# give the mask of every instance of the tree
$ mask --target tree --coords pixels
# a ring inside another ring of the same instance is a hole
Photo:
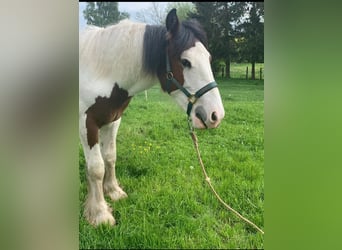
[[[196,19],[200,22],[207,34],[207,37],[209,42],[209,46],[210,50],[212,50],[213,40],[215,33],[217,29],[216,25],[215,20],[216,9],[215,2],[192,2],[195,6],[195,10],[191,12],[188,16],[191,18],[195,18]]]
[[[154,25],[165,25],[165,22],[167,14],[171,9],[176,8],[177,12],[177,15],[180,21],[186,20],[188,17],[188,13],[195,10],[195,8],[193,4],[188,2],[169,2],[166,7],[164,9],[163,5],[157,2],[152,2],[150,6],[140,11],[136,14],[136,19],[142,22]]]
[[[188,14],[195,11],[195,5],[190,2],[169,2],[166,8],[166,13],[168,13],[171,9],[175,8],[177,11],[177,15],[180,21],[183,21],[188,19]]]
[[[246,22],[240,25],[238,28],[240,31],[240,36],[239,40],[241,45],[241,56],[246,59],[252,64],[252,68],[251,72],[253,81],[255,78],[255,62],[264,62],[264,23],[262,22],[264,14],[264,4],[261,2],[253,2],[248,5],[248,10],[249,16]]]
[[[190,16],[199,20],[207,33],[209,44],[209,49],[213,56],[214,60],[224,61],[226,66],[225,69],[226,77],[230,79],[230,63],[232,58],[236,53],[236,47],[234,41],[234,28],[240,21],[244,13],[246,3],[242,2],[194,2],[196,8],[196,12],[192,12]],[[214,63],[214,65],[221,65],[218,63]],[[219,70],[214,68],[214,71]]]
[[[212,67],[213,65],[213,70],[214,74],[219,70],[218,67],[219,63],[217,63],[220,57],[217,48],[216,38],[220,36],[220,31],[219,31],[215,16],[216,16],[216,6],[215,2],[193,2],[194,6],[195,6],[195,10],[188,14],[189,18],[196,18],[206,32],[208,41],[209,50],[212,56],[213,60]]]
[[[87,21],[87,24],[103,27],[116,23],[123,19],[128,18],[129,18],[129,14],[126,12],[119,12],[118,7],[118,2],[88,2],[86,8],[83,12],[84,16]]]
[[[149,8],[146,8],[140,11],[136,14],[136,19],[142,22],[147,23],[153,25],[161,25],[165,24],[166,14],[160,3],[156,2],[152,2]]]
[[[225,70],[226,78],[230,78],[230,64],[233,58],[235,58],[237,49],[235,41],[235,26],[240,23],[245,11],[246,2],[217,2],[217,22],[219,27],[220,33],[219,39],[217,39],[217,52],[225,62]]]

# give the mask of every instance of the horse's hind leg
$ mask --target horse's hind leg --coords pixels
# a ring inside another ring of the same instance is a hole
[[[79,124],[80,128],[80,137],[84,152],[87,165],[87,170],[88,192],[87,199],[85,203],[84,215],[89,222],[90,223],[96,226],[103,223],[108,223],[111,225],[115,225],[115,219],[111,213],[112,211],[106,202],[104,198],[103,189],[102,185],[105,171],[104,164],[101,154],[100,147],[98,141],[98,129],[96,125],[89,120],[86,128],[86,114],[80,118]]]
[[[102,155],[105,165],[105,174],[103,184],[104,193],[109,196],[113,201],[118,200],[127,197],[127,195],[120,187],[118,182],[116,178],[115,170],[116,154],[116,137],[120,124],[121,118],[116,121],[104,126],[100,130],[100,135],[101,149]]]

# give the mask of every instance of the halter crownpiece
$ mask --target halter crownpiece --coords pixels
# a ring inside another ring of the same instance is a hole
[[[187,115],[190,117],[191,109],[192,111],[193,106],[199,98],[207,92],[216,87],[217,87],[217,83],[215,81],[209,83],[200,89],[194,94],[192,94],[179,83],[173,76],[168,55],[168,53],[166,53],[166,67],[167,91],[169,95],[171,92],[171,83],[175,84],[178,88],[180,90],[188,97]]]

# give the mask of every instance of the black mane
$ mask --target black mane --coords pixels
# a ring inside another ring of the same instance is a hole
[[[155,75],[162,72],[160,71],[166,67],[166,51],[167,41],[166,37],[167,33],[166,27],[162,26],[152,25],[147,25],[144,35],[143,48],[143,66],[145,71],[150,74]]]
[[[154,75],[164,73],[166,66],[166,47],[168,44],[166,27],[162,26],[152,25],[147,25],[144,36],[143,49],[143,66],[145,71],[150,74]],[[208,49],[207,37],[201,25],[195,20],[190,20],[188,21],[183,21],[180,25],[179,29],[176,36],[172,37],[173,51],[173,56],[179,59],[182,52],[194,46],[196,41],[199,41]]]

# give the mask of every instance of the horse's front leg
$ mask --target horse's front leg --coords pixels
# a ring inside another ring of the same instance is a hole
[[[118,182],[116,178],[115,170],[116,156],[116,138],[119,127],[121,122],[121,118],[116,121],[102,127],[100,131],[101,150],[103,159],[105,164],[105,174],[103,184],[104,193],[110,197],[114,201],[127,197],[127,194],[123,191]]]
[[[85,204],[84,215],[89,222],[90,223],[96,226],[103,223],[107,223],[111,225],[115,225],[115,220],[111,212],[112,212],[111,208],[108,205],[104,198],[103,189],[103,181],[105,170],[104,162],[102,158],[101,152],[98,140],[98,129],[95,124],[88,120],[86,125],[86,121],[85,117],[80,117],[80,137],[84,151],[85,156],[87,165],[87,173],[88,193],[87,198]]]

